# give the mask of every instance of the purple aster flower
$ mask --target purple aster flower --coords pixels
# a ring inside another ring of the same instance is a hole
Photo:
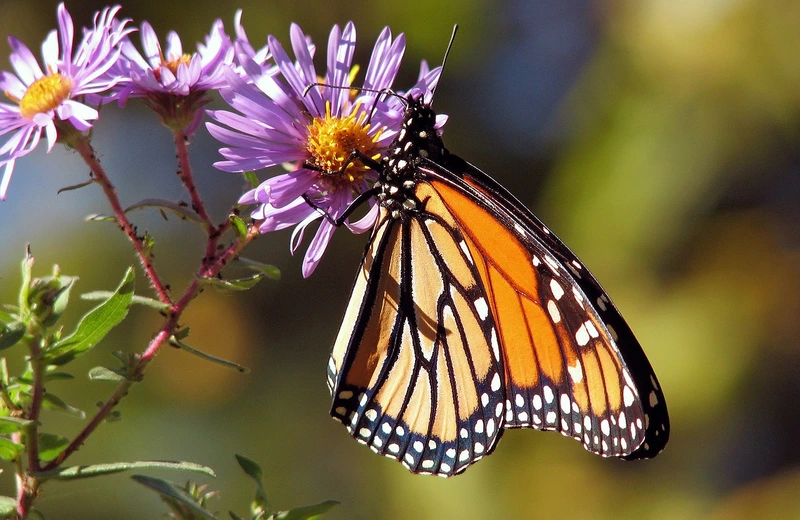
[[[354,25],[349,23],[342,29],[334,25],[328,41],[327,70],[321,86],[309,87],[320,82],[313,63],[309,40],[296,24],[291,27],[291,41],[296,61],[292,61],[274,36],[268,37],[268,46],[279,70],[279,75],[240,55],[244,78],[228,73],[229,88],[221,90],[222,97],[238,112],[214,111],[209,115],[220,124],[207,123],[211,135],[229,146],[219,151],[227,159],[214,164],[217,168],[230,172],[243,172],[289,163],[293,171],[270,178],[241,197],[240,204],[258,204],[251,217],[258,219],[261,233],[295,226],[290,246],[293,253],[300,245],[306,228],[314,221],[321,221],[306,253],[303,265],[303,276],[308,277],[316,267],[329,242],[335,227],[317,211],[322,210],[334,219],[340,217],[358,195],[370,189],[377,179],[377,173],[358,161],[345,163],[354,148],[377,160],[383,154],[402,125],[403,103],[397,97],[383,93],[392,86],[405,50],[405,37],[401,34],[394,40],[388,27],[383,30],[374,46],[361,91],[355,92],[350,88],[359,67],[351,66],[357,37]],[[344,221],[352,232],[361,233],[371,228],[378,213],[375,201],[370,199],[370,210],[357,222]],[[427,95],[437,81],[440,70],[427,71],[414,88]],[[317,209],[308,204],[303,197],[309,198]]]
[[[0,72],[0,88],[14,104],[0,103],[0,135],[14,133],[0,148],[0,165],[5,167],[0,189],[0,198],[4,200],[16,160],[32,151],[38,144],[44,131],[47,138],[49,153],[62,133],[72,130],[85,131],[92,126],[90,122],[99,118],[99,112],[82,101],[84,96],[91,96],[107,90],[121,79],[107,73],[120,57],[118,44],[129,31],[125,27],[129,20],[119,21],[114,19],[120,7],[106,8],[94,15],[94,28],[83,31],[83,39],[77,48],[73,47],[74,25],[63,3],[58,6],[58,30],[51,31],[42,45],[44,72],[28,47],[13,36],[8,36],[11,49],[10,61],[16,73]]]
[[[209,101],[205,93],[226,86],[224,71],[233,63],[234,50],[229,36],[225,33],[222,21],[217,19],[205,39],[205,45],[197,43],[197,52],[190,54],[185,53],[180,38],[176,32],[170,31],[167,36],[167,46],[164,52],[151,25],[145,21],[141,25],[141,42],[144,54],[140,53],[127,37],[122,44],[123,57],[117,71],[130,79],[119,85],[114,97],[123,106],[129,97],[141,97],[159,114],[166,125],[186,129],[187,135],[192,134],[197,127],[203,115],[202,107]]]

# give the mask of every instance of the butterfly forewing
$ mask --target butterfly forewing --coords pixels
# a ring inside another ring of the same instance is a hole
[[[534,258],[533,262],[544,310],[557,328],[572,323],[573,343],[589,342],[582,348],[581,367],[588,389],[588,398],[593,404],[589,421],[584,415],[581,427],[575,420],[570,428],[568,418],[560,417],[558,409],[556,420],[562,433],[582,439],[588,450],[604,455],[622,456],[627,459],[648,458],[657,455],[665,446],[669,437],[669,418],[663,393],[656,376],[642,348],[616,307],[595,278],[566,245],[508,191],[483,172],[454,155],[448,155],[443,165],[430,163],[425,166],[432,177],[440,179],[458,193],[487,212],[492,222],[501,222],[508,234],[513,235]],[[601,389],[591,384],[595,379],[587,371],[602,372],[609,413],[603,415]],[[620,417],[615,396],[622,397],[621,402],[629,412]],[[603,447],[604,431],[609,431],[610,451]],[[567,371],[578,378],[581,374],[573,363]],[[528,363],[508,362],[506,366],[514,368]],[[614,378],[612,366],[617,366],[621,379]],[[579,409],[584,410],[585,400],[577,400]],[[581,397],[580,383],[572,389]],[[595,353],[596,360],[586,356],[587,352]],[[509,401],[515,404],[516,397],[510,393]],[[509,420],[509,427],[517,426],[514,420]],[[578,419],[572,402],[573,418]],[[623,448],[621,443],[624,438],[628,447]],[[619,448],[613,445],[618,436]],[[631,443],[639,448],[632,451]],[[524,419],[518,426],[526,426]]]

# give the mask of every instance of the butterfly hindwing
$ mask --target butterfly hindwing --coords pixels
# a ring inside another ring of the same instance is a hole
[[[380,453],[398,460],[415,472],[447,476],[460,472],[493,449],[502,431],[503,405],[503,372],[493,323],[480,303],[485,297],[467,253],[456,242],[457,234],[442,220],[421,213],[404,219],[393,219],[383,214],[364,257],[348,310],[331,358],[329,373],[333,396],[332,415],[344,423],[353,437]],[[440,253],[443,249],[453,255],[446,263]]]

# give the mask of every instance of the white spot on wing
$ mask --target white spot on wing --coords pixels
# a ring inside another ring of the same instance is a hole
[[[568,395],[566,394],[561,394],[560,399],[560,401],[561,409],[564,414],[568,414],[570,411],[570,399]]]
[[[633,404],[634,400],[634,395],[629,386],[625,386],[623,390],[623,397],[625,406],[629,407]]]
[[[581,364],[579,359],[576,358],[574,366],[567,366],[568,372],[574,384],[578,384],[582,381],[583,377],[583,373]]]
[[[477,312],[481,320],[485,320],[488,316],[489,309],[485,299],[483,297],[479,297],[474,301],[474,305]]]
[[[561,320],[561,316],[556,304],[554,300],[548,300],[547,305],[547,309],[551,319],[553,323],[558,324]]]
[[[596,328],[591,320],[587,320],[584,324],[589,334],[592,338],[596,338],[600,336]]]
[[[494,357],[496,361],[499,361],[500,356],[499,355],[499,344],[496,331],[494,326],[491,331],[491,344],[493,352]]]
[[[606,324],[606,326],[608,330],[611,335],[613,340],[616,342],[618,341],[618,336],[615,330],[610,324]]]
[[[545,400],[548,404],[553,402],[554,396],[552,388],[549,386],[544,386],[543,391]]]
[[[588,332],[583,323],[581,325],[575,334],[575,338],[579,346],[584,346],[588,344],[590,337]]]
[[[471,263],[473,263],[472,257],[469,250],[467,243],[463,240],[459,243],[459,245],[462,251],[466,257],[470,262]]]
[[[564,295],[564,291],[560,284],[554,279],[551,279],[550,284],[550,288],[553,295],[556,300],[560,300],[560,298]]]

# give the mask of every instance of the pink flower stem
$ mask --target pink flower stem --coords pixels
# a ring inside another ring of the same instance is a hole
[[[216,231],[216,227],[212,221],[206,210],[202,199],[199,194],[193,178],[188,151],[187,138],[184,132],[180,130],[176,130],[172,133],[177,155],[179,166],[178,175],[189,193],[191,200],[192,208],[204,222],[210,236]]]
[[[28,412],[24,414],[24,418],[32,422],[26,430],[24,440],[19,432],[14,433],[12,438],[14,442],[21,443],[26,446],[27,456],[27,468],[23,472],[21,460],[17,460],[16,482],[17,486],[17,517],[26,518],[38,493],[39,480],[29,474],[40,471],[38,422],[45,394],[44,379],[45,364],[39,357],[40,353],[39,338],[35,335],[30,342],[32,382],[32,392],[30,408]]]
[[[209,238],[207,242],[206,251],[203,260],[203,266],[206,267],[213,261],[216,255],[219,239],[227,229],[229,224],[227,221],[218,226],[214,224],[206,209],[203,201],[199,194],[194,180],[188,152],[188,140],[183,130],[173,130],[173,137],[179,165],[178,175],[189,193],[191,200],[191,205],[193,209],[203,221]]]
[[[114,186],[105,172],[87,138],[81,135],[71,143],[89,166],[93,176],[101,186],[111,206],[116,219],[122,230],[130,240],[138,256],[144,271],[162,303],[173,304],[168,290],[161,280],[156,271],[149,255],[144,249],[143,240],[138,236],[135,228],[128,219],[121,205]]]

